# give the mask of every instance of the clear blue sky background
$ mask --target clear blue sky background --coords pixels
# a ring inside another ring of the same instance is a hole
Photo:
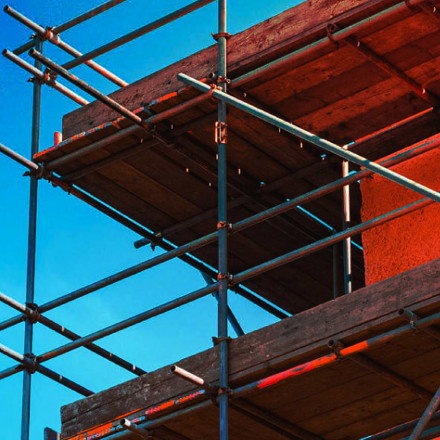
[[[132,243],[138,236],[80,201],[41,181],[39,193],[36,292],[36,302],[41,304],[155,255],[148,247],[136,251]],[[78,333],[84,335],[203,286],[204,282],[199,273],[178,261],[173,261],[92,294],[48,313],[49,317]],[[210,347],[211,337],[216,334],[216,301],[211,296],[102,340],[99,344],[149,371]],[[99,58],[101,63],[130,83],[173,62],[212,44],[210,33],[216,31],[216,2],[181,19]],[[28,199],[28,178],[22,176],[25,169],[0,154],[0,291],[22,302],[25,298]],[[63,34],[63,39],[84,52],[126,33],[187,4],[188,0],[130,0]],[[0,141],[28,158],[30,151],[32,92],[28,74],[4,58],[0,56]],[[47,366],[97,392],[135,376],[82,348],[48,362]],[[60,431],[60,407],[82,397],[38,374],[33,375],[32,400],[31,440],[41,439],[45,425]],[[43,26],[59,24],[99,4],[102,0],[16,0],[9,4]],[[231,0],[229,7],[229,32],[236,33],[300,2],[293,0]],[[22,373],[0,381],[0,414],[1,438],[18,439],[20,431]],[[75,109],[77,105],[52,89],[43,87],[41,150],[51,146],[54,132],[61,129],[62,115]],[[246,333],[276,321],[273,317],[231,292],[230,303]],[[0,16],[0,48],[13,49],[28,40],[31,31],[2,12]],[[38,354],[65,343],[66,339],[37,324],[35,328],[34,352]],[[19,352],[23,351],[23,324],[0,333],[0,342]],[[85,67],[78,67],[74,72],[105,93],[115,90],[115,86]],[[70,57],[46,42],[44,52],[60,64]],[[0,303],[0,321],[16,313]],[[14,361],[0,354],[0,370],[13,365]]]

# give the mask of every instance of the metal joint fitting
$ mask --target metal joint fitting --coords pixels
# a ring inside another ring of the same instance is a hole
[[[419,318],[417,314],[410,310],[405,309],[401,309],[397,312],[407,321],[408,321],[410,326],[413,330],[414,331],[418,332],[419,330],[417,326],[417,322]]]
[[[42,163],[39,168],[34,174],[34,176],[37,180],[42,179],[42,178],[47,180],[50,181],[52,176],[52,173],[45,168],[45,164],[43,163]]]
[[[52,86],[55,84],[57,76],[57,74],[48,68],[46,68],[43,73],[44,76],[43,76],[41,80],[37,80],[42,84],[47,84],[51,86]]]
[[[332,43],[337,47],[339,47],[339,42],[334,39],[333,34],[334,33],[339,30],[339,27],[334,23],[328,23],[326,27],[326,32],[327,36],[331,43]]]
[[[217,281],[228,280],[228,286],[232,279],[232,275],[230,273],[226,273],[222,274],[220,272],[217,276]]]
[[[37,371],[38,367],[38,363],[36,360],[36,356],[32,353],[26,353],[23,355],[25,360],[24,366],[26,370],[29,374],[33,374]]]
[[[344,344],[341,341],[337,340],[329,340],[327,345],[333,352],[336,356],[337,360],[339,361],[343,360],[343,356],[341,355],[340,350],[344,348]]]
[[[218,390],[218,395],[229,395],[231,391],[231,388],[229,387],[219,387]]]
[[[226,144],[228,140],[227,135],[227,123],[218,121],[216,121],[215,124],[215,142],[216,144],[221,143]]]
[[[225,337],[212,337],[213,345],[216,346],[220,344],[222,342],[226,342],[228,343],[233,339],[227,336]],[[219,387],[218,391],[218,393],[220,389]]]
[[[224,83],[229,84],[231,83],[231,80],[229,78],[222,76],[217,76],[216,81],[217,85]]]
[[[41,315],[38,310],[38,307],[36,303],[26,303],[26,307],[31,310],[31,313],[25,317],[31,324],[36,324],[39,320]]]
[[[212,36],[215,41],[218,41],[220,37],[221,39],[222,37],[228,39],[231,37],[230,33],[226,32],[221,32],[219,33],[211,33]]]
[[[232,223],[230,223],[225,221],[221,221],[217,223],[217,230],[224,229],[228,229],[226,230],[230,231],[234,228],[233,227]]]
[[[58,41],[60,37],[52,32],[53,28],[54,27],[47,26],[49,27],[46,27],[44,36],[44,40],[54,40]]]

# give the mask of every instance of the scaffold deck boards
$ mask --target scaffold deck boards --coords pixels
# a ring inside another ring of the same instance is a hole
[[[383,375],[375,373],[356,363],[349,355],[334,363],[290,378],[270,386],[262,378],[332,353],[327,344],[329,340],[341,341],[348,346],[407,324],[399,313],[400,309],[412,310],[420,317],[428,316],[440,310],[440,260],[436,260],[368,287],[306,311],[273,325],[233,340],[230,344],[230,382],[233,389],[259,379],[262,385],[247,394],[231,401],[231,439],[273,439],[284,438],[234,409],[233,404],[245,400],[265,411],[324,439],[360,438],[421,416],[427,402],[409,389],[400,387],[388,381]],[[166,403],[196,392],[197,388],[173,374],[168,366],[62,408],[63,438],[73,438],[85,431],[104,430],[117,425],[122,417],[134,419],[143,415],[151,408],[166,407]],[[411,331],[365,350],[361,355],[404,377],[429,393],[434,393],[440,382],[440,342],[420,329]],[[210,406],[171,420],[163,425],[191,440],[216,438],[218,408]],[[217,349],[213,348],[178,362],[179,366],[215,384],[218,373]],[[146,420],[155,418],[154,412]]]
[[[228,40],[230,93],[336,143],[356,142],[350,147],[374,160],[437,133],[440,125],[431,103],[440,92],[440,23],[423,9],[413,10],[396,1],[307,1]],[[64,137],[71,136],[58,146],[38,154],[37,159],[48,164],[100,141],[107,144],[53,168],[57,173],[144,226],[180,245],[216,229],[216,148],[214,133],[216,114],[215,102],[207,99],[155,123],[153,131],[144,132],[123,119],[111,123],[114,114],[97,101],[64,117]],[[229,218],[233,222],[336,179],[341,176],[340,159],[321,156],[323,152],[239,110],[228,107],[228,176]],[[333,252],[326,248],[310,258],[305,258],[248,281],[246,285],[288,312],[297,313],[333,297]],[[231,236],[229,241],[230,273],[236,273],[328,235],[331,230],[295,209],[287,214]],[[149,112],[158,114],[197,99],[198,93],[179,84],[175,76],[180,72],[210,81],[209,74],[215,71],[216,53],[212,46],[116,92],[111,96],[131,109],[139,108],[139,115],[147,119]],[[309,211],[336,230],[341,228],[341,193],[336,192],[306,205]],[[366,48],[400,73],[390,74],[345,39],[332,43],[344,29],[349,29],[349,37],[358,39],[360,49]],[[355,250],[353,254],[353,283],[356,290],[364,285],[362,253]],[[213,267],[217,266],[217,245],[208,245],[193,254]],[[357,185],[351,185],[352,222],[360,221],[360,193]],[[262,65],[292,51],[298,50],[289,61],[264,70]],[[263,69],[256,77],[242,78],[255,68]],[[428,112],[414,122],[404,119],[421,112]],[[329,39],[326,35],[326,25],[335,24]],[[399,5],[395,12],[374,16]],[[343,291],[340,278],[337,290]]]

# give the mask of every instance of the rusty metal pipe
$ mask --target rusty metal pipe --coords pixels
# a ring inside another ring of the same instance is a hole
[[[62,65],[66,69],[71,69],[89,60],[105,53],[150,32],[181,17],[202,7],[214,1],[215,0],[198,0],[185,7],[178,10],[140,28],[114,40],[83,55]]]
[[[78,16],[64,23],[53,28],[52,31],[54,34],[58,34],[67,30],[100,14],[122,3],[127,0],[110,0]]]
[[[33,75],[37,80],[53,88],[72,100],[77,103],[84,106],[90,103],[88,101],[58,82],[54,80],[50,80],[44,73],[22,59],[9,50],[5,49],[2,53],[5,57]]]
[[[11,7],[7,5],[3,8],[6,13],[32,30],[37,34],[39,38],[46,40],[59,47],[66,52],[75,57],[79,57],[83,54],[62,40],[58,34],[49,29],[45,29]],[[108,70],[92,60],[88,60],[85,64],[97,72],[117,85],[121,87],[128,85],[128,83],[124,81]]]

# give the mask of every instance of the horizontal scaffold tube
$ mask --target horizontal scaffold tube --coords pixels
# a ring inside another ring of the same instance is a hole
[[[52,31],[53,33],[58,34],[65,31],[98,15],[122,3],[127,0],[109,0],[102,4],[64,23],[53,28]]]
[[[85,62],[90,59],[94,58],[135,39],[148,33],[185,15],[213,2],[215,0],[198,0],[186,6],[159,19],[125,35],[116,39],[81,56],[64,64],[63,67],[66,69],[71,69]]]
[[[174,258],[193,251],[213,242],[217,239],[217,231],[214,232],[142,263],[136,265],[51,301],[40,306],[39,311],[44,312],[66,303],[143,271]],[[232,232],[238,232],[265,220],[288,211],[301,204],[306,203],[371,174],[371,170],[362,170],[298,197],[266,210],[232,225]],[[418,144],[412,149],[398,155],[393,158],[387,159],[381,162],[386,167],[403,161],[434,148],[438,147],[440,140],[434,138],[425,142]],[[309,252],[314,249],[318,250],[323,247],[330,245],[327,241],[339,242],[338,235],[343,234],[350,234],[351,229],[322,240],[318,241],[319,249],[313,244],[294,251],[295,259],[300,257],[304,251]],[[236,284],[247,278],[249,271],[245,271],[234,278]],[[29,161],[29,166],[38,167],[34,163]],[[365,228],[365,226],[359,225],[353,228]],[[283,264],[280,260],[276,259],[278,263]],[[381,222],[387,221],[382,218]]]
[[[33,75],[38,80],[44,83],[58,91],[75,102],[83,106],[90,103],[85,99],[66,87],[58,82],[53,80],[50,80],[44,73],[25,61],[10,51],[5,49],[2,53],[5,57]]]
[[[425,198],[370,220],[359,225],[348,229],[312,244],[299,249],[248,270],[240,273],[232,278],[231,284],[239,283],[276,267],[286,264],[303,256],[308,255],[329,245],[334,244],[352,235],[374,227],[410,212],[414,211],[435,202],[431,199]],[[213,292],[218,288],[219,282],[210,285],[172,301],[136,316],[128,319],[58,348],[49,352],[45,353],[37,358],[40,361],[51,359],[81,346],[87,343],[92,342],[120,330],[187,303]]]
[[[40,323],[50,329],[72,340],[76,340],[82,338],[80,336],[65,327],[58,324],[52,320],[42,315],[36,310],[29,308],[15,300],[0,292],[0,301],[20,312],[28,318]],[[107,360],[137,375],[145,374],[146,372],[133,364],[126,361],[113,353],[93,344],[86,344],[84,347]]]
[[[402,336],[416,330],[428,327],[440,322],[440,312],[416,321],[413,325],[409,324],[405,325],[341,349],[338,354],[332,353],[301,364],[280,372],[242,386],[234,388],[230,391],[230,399],[239,398],[249,393],[274,386],[285,380],[291,379],[297,376],[308,373],[338,362],[341,357],[349,357],[354,354],[361,353],[371,348],[376,347],[397,337]],[[176,417],[203,409],[213,404],[211,397],[204,389],[184,396],[177,400],[170,400],[170,405],[164,404],[155,407],[149,408],[145,411],[146,416],[142,416],[137,418],[143,420],[154,415],[154,419],[148,420],[137,425],[141,429],[150,429],[160,425]],[[108,430],[106,433],[95,438],[105,437],[108,440],[114,440],[119,439],[125,436],[126,432],[116,432],[108,435]],[[188,405],[188,403],[202,397],[210,399]],[[176,408],[173,412],[163,415],[160,413],[168,412],[171,408]],[[378,433],[378,439],[381,440],[387,437]],[[327,347],[327,341],[325,341],[323,347]],[[83,440],[90,440],[87,436]],[[118,430],[118,427],[112,429]],[[396,433],[392,430],[392,434]]]
[[[27,369],[32,372],[37,371],[49,378],[85,396],[89,396],[95,393],[70,380],[48,368],[42,366],[35,360],[18,353],[0,343],[0,352],[9,357],[19,362],[24,368],[20,368],[17,366],[13,367],[0,373],[0,378],[4,378],[23,370],[23,369]]]
[[[207,244],[214,242],[217,238],[217,232],[214,232],[189,243],[157,256],[108,277],[51,301],[46,303],[39,307],[39,312],[44,312],[52,309],[66,303],[102,288],[158,265],[162,263],[184,254],[195,250]]]
[[[267,388],[278,384],[282,381],[313,371],[334,363],[342,358],[362,352],[387,342],[395,338],[409,333],[417,329],[421,329],[432,325],[440,321],[440,313],[436,313],[432,315],[417,321],[412,325],[408,324],[354,344],[340,349],[337,354],[335,353],[328,354],[281,372],[243,386],[233,389],[230,394],[232,398],[240,397],[248,393],[253,391]]]
[[[44,177],[70,194],[75,196],[89,205],[117,221],[140,235],[154,239],[154,234],[106,205],[75,187],[67,184],[60,179],[52,175],[46,176],[43,174]],[[237,286],[233,289],[242,296],[280,319],[287,317],[288,315],[255,295],[239,286]],[[0,143],[0,151],[27,168],[32,172],[36,173],[42,171],[41,167],[5,146]],[[197,269],[213,277],[217,276],[214,270],[187,254],[177,256],[183,261]],[[24,321],[24,315],[20,315],[4,321],[0,323],[0,331]],[[174,251],[179,249],[164,240],[157,244],[167,251]],[[49,304],[54,305],[52,301],[41,306],[41,310],[45,309],[47,312]]]
[[[220,282],[216,282],[215,284],[209,285],[185,295],[149,310],[117,323],[67,344],[56,349],[45,353],[37,357],[38,362],[46,361],[53,358],[89,343],[142,322],[193,301],[203,297],[217,290]]]
[[[351,25],[346,28],[336,31],[331,34],[331,38],[325,37],[311,43],[306,46],[287,54],[264,65],[256,68],[232,80],[230,88],[239,87],[268,73],[296,61],[298,63],[309,58],[311,53],[319,51],[328,48],[334,48],[336,43],[342,41],[348,37],[365,29],[374,28],[374,25],[385,18],[407,11],[409,7],[417,6],[418,4],[425,3],[426,0],[406,0],[399,3]]]
[[[105,104],[113,110],[126,117],[126,118],[143,127],[142,119],[134,113],[111,98],[91,86],[51,60],[43,55],[35,49],[31,49],[28,54],[33,58],[39,61],[47,67],[66,79],[79,88]]]
[[[102,12],[127,0],[111,0],[91,10],[52,29],[53,34],[58,34],[101,13]],[[13,51],[14,54],[19,55],[27,51],[32,48],[36,44],[34,39],[26,43],[19,47]]]
[[[124,137],[138,133],[141,129],[136,125],[117,131],[117,132],[70,153],[64,155],[47,163],[45,168],[53,170],[60,166],[70,162],[84,155],[103,148],[108,145]],[[156,114],[147,118],[143,122],[144,126],[151,126],[174,115],[182,112],[191,107],[207,100],[210,96],[203,94],[198,96],[173,107],[170,109]],[[145,146],[145,148],[149,148],[149,146]],[[68,177],[66,180],[69,181]]]
[[[58,34],[56,34],[51,30],[42,27],[9,6],[5,6],[4,10],[6,13],[34,31],[41,40],[46,40],[57,46],[69,54],[75,57],[79,57],[83,54],[63,41],[61,39]],[[91,68],[120,87],[128,86],[128,83],[124,81],[108,70],[92,60],[89,60],[85,63]]]
[[[382,176],[435,201],[440,202],[440,193],[429,188],[401,175],[349,150],[322,138],[295,125],[221,91],[193,78],[185,74],[181,73],[177,77],[186,84],[190,85],[203,92],[212,94],[213,97],[223,101],[254,116],[326,151],[374,172]]]

